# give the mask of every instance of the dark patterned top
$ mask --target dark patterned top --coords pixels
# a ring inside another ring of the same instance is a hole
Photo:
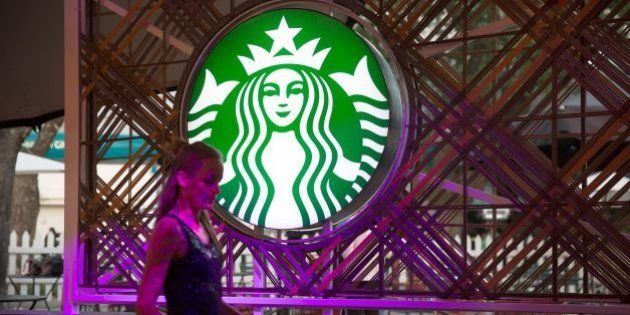
[[[200,314],[219,314],[219,306],[221,294],[221,260],[218,249],[211,242],[210,245],[203,244],[197,235],[181,219],[174,215],[167,215],[177,220],[182,228],[187,239],[188,249],[186,256],[171,261],[164,285],[164,291],[167,303],[167,314],[187,315]]]

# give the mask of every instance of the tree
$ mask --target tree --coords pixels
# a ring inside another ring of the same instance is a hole
[[[34,236],[40,207],[39,199],[38,180],[37,174],[29,174],[25,175],[16,175],[13,182],[11,227],[18,235],[22,235],[23,231],[28,231],[31,236]],[[42,156],[47,152],[54,137],[63,122],[63,118],[59,117],[43,124],[32,147],[28,148],[22,147],[22,150],[33,155]]]
[[[0,294],[6,294],[6,276],[8,260],[8,251],[11,216],[12,193],[16,159],[22,143],[30,129],[27,127],[19,127],[17,128],[10,128],[0,129],[0,285]]]
[[[8,248],[10,231],[15,230],[20,234],[24,231],[28,231],[32,236],[35,232],[36,222],[39,211],[39,194],[37,182],[37,175],[21,175],[15,176],[15,167],[18,152],[22,149],[22,144],[32,128],[28,127],[18,127],[0,129],[0,285],[0,294],[6,294],[6,276],[8,261]],[[58,118],[43,124],[32,148],[26,151],[32,154],[43,156],[48,149],[57,131],[63,122],[63,118]]]

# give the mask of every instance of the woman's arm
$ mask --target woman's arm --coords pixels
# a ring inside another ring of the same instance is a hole
[[[168,218],[163,218],[157,224],[150,240],[143,277],[139,288],[137,304],[137,314],[144,315],[148,315],[161,314],[155,304],[158,296],[162,290],[163,285],[168,271],[169,265],[183,240],[182,231],[175,220]]]

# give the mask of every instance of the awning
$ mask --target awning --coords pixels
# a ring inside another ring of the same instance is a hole
[[[22,152],[19,152],[17,158],[15,172],[16,175],[23,175],[32,174],[45,173],[64,172],[64,163],[49,159],[37,156]]]
[[[20,0],[22,1],[0,1],[0,32],[3,42],[0,52],[0,87],[2,94],[2,104],[0,108],[0,127],[27,126],[34,126],[63,114],[63,60],[63,1]]]

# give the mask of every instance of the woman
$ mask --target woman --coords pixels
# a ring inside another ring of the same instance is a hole
[[[219,185],[223,172],[220,154],[214,149],[200,142],[190,144],[180,144],[165,187],[162,193],[157,214],[158,220],[149,245],[144,274],[138,293],[137,310],[138,314],[161,314],[154,303],[163,288],[167,303],[168,314],[239,314],[221,302],[221,248],[207,220],[206,211],[211,208],[216,196],[219,192]]]

